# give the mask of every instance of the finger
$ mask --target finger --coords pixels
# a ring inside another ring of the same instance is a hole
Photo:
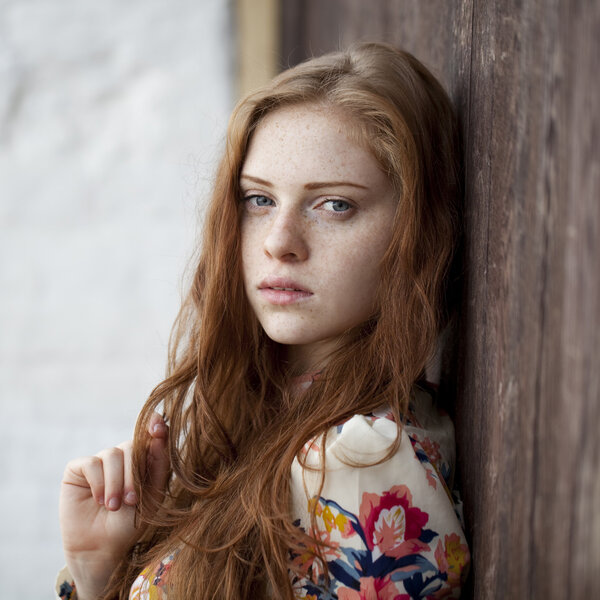
[[[114,447],[101,452],[97,455],[102,461],[104,476],[104,483],[105,487],[104,496],[106,508],[112,511],[118,510],[121,506],[123,494],[124,476],[124,459],[123,452],[120,448]]]
[[[156,438],[151,440],[148,451],[148,473],[151,486],[156,492],[163,492],[166,485],[170,469],[170,462],[168,453],[166,440],[160,438]]]
[[[133,506],[137,503],[137,496],[135,492],[132,459],[132,442],[128,441],[118,445],[118,447],[123,451],[124,473],[123,498],[123,502],[128,505]]]
[[[149,423],[148,430],[151,436],[146,457],[146,470],[150,487],[154,494],[162,494],[166,485],[170,469],[170,463],[167,446],[168,442],[169,429],[161,415],[155,412],[151,416]]]
[[[98,504],[104,504],[104,475],[102,461],[98,456],[80,458],[70,461],[66,466],[63,478],[63,484],[76,486],[82,488],[89,488],[92,496]]]
[[[146,478],[146,490],[159,502],[166,485],[170,468],[170,462],[167,448],[169,429],[165,422],[163,417],[157,412],[153,412],[149,419],[147,426],[147,431],[149,436],[148,445],[145,453],[142,458],[142,470],[145,474]]]
[[[167,439],[168,435],[168,428],[162,416],[158,412],[153,412],[150,418],[148,425],[148,433],[154,438],[158,438]]]

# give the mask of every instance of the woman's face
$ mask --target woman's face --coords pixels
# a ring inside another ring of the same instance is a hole
[[[242,260],[245,289],[250,304],[267,335],[272,339],[288,347],[288,358],[296,370],[307,371],[321,367],[338,344],[344,332],[368,319],[374,312],[380,262],[391,240],[396,203],[391,183],[381,170],[373,155],[349,135],[353,122],[340,111],[313,105],[299,105],[276,110],[262,120],[253,135],[241,175],[244,206],[242,220]]]

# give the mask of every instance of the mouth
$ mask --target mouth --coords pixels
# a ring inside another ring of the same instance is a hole
[[[306,291],[299,288],[280,287],[274,286],[270,286],[266,288],[260,288],[263,289],[270,289],[282,291]]]
[[[302,285],[296,282],[279,278],[269,278],[264,280],[258,285],[258,289],[261,295],[267,302],[277,305],[286,305],[295,303],[306,299],[314,295],[311,291]]]

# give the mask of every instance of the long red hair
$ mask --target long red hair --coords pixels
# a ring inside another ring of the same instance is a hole
[[[178,550],[168,578],[174,598],[294,598],[289,576],[290,553],[311,543],[293,524],[290,509],[290,467],[305,443],[353,415],[370,412],[386,404],[393,409],[399,429],[412,391],[432,353],[443,317],[444,285],[456,238],[458,181],[458,158],[455,117],[446,93],[429,71],[411,55],[384,44],[361,44],[313,59],[280,74],[271,83],[242,100],[234,111],[228,129],[226,150],[218,170],[197,268],[175,325],[170,349],[167,378],[155,388],[142,410],[136,427],[134,448],[140,518],[145,527],[145,536],[122,562],[110,582],[104,598],[127,598],[132,581],[142,568]],[[298,103],[321,103],[341,109],[354,120],[358,142],[366,144],[394,185],[398,200],[393,238],[382,262],[376,314],[367,322],[345,333],[346,341],[331,359],[318,379],[304,394],[290,393],[289,375],[280,361],[280,347],[266,336],[250,309],[244,293],[240,255],[240,199],[239,176],[253,132],[268,112]],[[143,456],[146,450],[146,425],[154,410],[163,411],[170,426],[169,445],[172,475],[163,501],[144,493]]]

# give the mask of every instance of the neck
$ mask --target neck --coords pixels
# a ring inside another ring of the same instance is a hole
[[[285,356],[289,372],[292,376],[296,376],[308,373],[315,373],[324,369],[329,361],[334,351],[339,347],[340,339],[328,339],[309,344],[297,345],[288,345],[284,346]]]

